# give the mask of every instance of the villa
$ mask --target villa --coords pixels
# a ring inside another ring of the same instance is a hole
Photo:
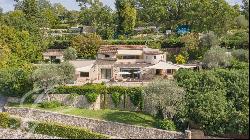
[[[87,83],[113,82],[137,82],[148,81],[152,80],[155,76],[161,76],[165,78],[173,78],[173,74],[180,68],[196,68],[196,65],[180,65],[174,64],[166,61],[166,53],[161,51],[158,49],[151,49],[144,45],[104,45],[99,48],[96,60],[81,60],[69,61],[76,69],[76,75],[77,79],[75,83],[81,85]]]

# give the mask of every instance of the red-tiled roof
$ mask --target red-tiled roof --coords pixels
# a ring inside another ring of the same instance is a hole
[[[144,45],[102,45],[99,50],[98,53],[116,53],[118,49],[119,50],[143,50],[143,48],[147,47]]]
[[[152,52],[154,51],[150,51],[148,52],[144,52],[144,54],[149,55],[156,55],[165,54],[162,52],[158,51]]]
[[[62,49],[48,49],[47,51],[42,54],[45,56],[62,56],[63,55],[63,51],[65,50]]]

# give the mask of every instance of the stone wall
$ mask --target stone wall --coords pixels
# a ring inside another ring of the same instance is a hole
[[[171,131],[167,131],[153,128],[148,128],[130,125],[119,123],[93,119],[86,118],[68,115],[61,114],[52,112],[33,109],[24,108],[6,107],[5,108],[6,112],[10,113],[9,114],[25,118],[33,119],[39,121],[50,121],[60,123],[67,125],[82,127],[86,128],[98,133],[114,136],[129,139],[180,139],[184,138],[184,134],[180,132]]]
[[[49,95],[51,101],[55,100],[60,102],[64,104],[65,105],[80,108],[84,108],[94,110],[105,109],[114,109],[132,111],[138,111],[139,109],[138,107],[134,106],[132,102],[130,101],[130,97],[126,96],[125,100],[124,97],[122,94],[120,103],[116,108],[112,100],[112,98],[110,94],[107,94],[107,95],[105,98],[104,95],[99,95],[95,103],[89,103],[84,95],[79,95],[77,96],[73,99],[70,98],[70,94],[51,94]],[[44,96],[44,98],[39,102],[47,100],[46,96]],[[106,105],[104,105],[105,100],[103,99],[106,98]]]

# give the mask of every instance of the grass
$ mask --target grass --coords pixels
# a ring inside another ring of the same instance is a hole
[[[38,109],[51,111],[60,113],[78,116],[103,120],[115,122],[125,123],[126,124],[137,125],[147,127],[155,127],[155,121],[154,117],[142,113],[125,111],[113,110],[105,109],[107,110],[100,110],[94,111],[96,110],[83,109],[66,106],[62,106],[55,108],[50,109],[46,109],[39,107],[39,104],[26,104],[22,105],[18,104],[9,104],[9,106],[18,107],[25,107]]]

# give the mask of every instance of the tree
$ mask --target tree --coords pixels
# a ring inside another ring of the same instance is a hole
[[[193,0],[188,0],[189,6],[184,18],[188,21],[191,26],[192,30],[198,32],[203,32],[214,31],[216,34],[221,35],[229,30],[233,28],[234,19],[240,14],[238,9],[236,9],[227,2],[224,0],[207,0],[203,1]]]
[[[233,49],[235,50],[231,50],[233,51],[231,52],[233,57],[239,61],[248,62],[249,62],[249,50],[239,49]]]
[[[72,83],[73,79],[74,81],[75,75],[75,69],[73,65],[66,61],[67,62],[64,62],[58,65],[59,72],[63,81],[63,84],[67,84]]]
[[[72,46],[77,52],[79,58],[95,58],[98,50],[102,42],[102,41],[101,37],[95,34],[89,34],[87,35],[79,35],[73,38],[72,41]]]
[[[179,64],[185,64],[186,62],[186,61],[185,57],[180,54],[176,57],[176,63]]]
[[[248,26],[249,22],[250,21],[246,20],[245,16],[241,15],[237,17],[236,20],[236,26],[241,29],[247,29],[249,25]]]
[[[144,89],[143,100],[144,98],[144,109],[145,111],[153,114],[156,115],[156,113],[161,113],[158,115],[162,116],[166,116],[172,119],[173,116],[175,115],[176,111],[181,103],[185,93],[183,89],[179,87],[178,86],[175,81],[161,79],[157,79],[147,85]]]
[[[248,76],[249,72],[249,67],[246,69],[218,69],[202,71],[197,72],[190,70],[178,70],[174,77],[175,77],[179,86],[184,88],[187,92],[183,103],[184,105],[183,110],[179,110],[176,114],[182,114],[179,119],[189,120],[190,124],[189,128],[199,127],[205,131],[205,133],[212,135],[225,134],[248,135],[249,125],[248,127],[249,119],[248,117],[249,113],[249,100],[248,96],[249,88]]]
[[[249,0],[242,0],[242,5],[243,3],[242,7],[243,11],[242,11],[248,21],[249,19]]]
[[[221,48],[218,46],[216,47],[214,47],[207,51],[204,56],[203,61],[205,67],[209,68],[226,67],[230,65],[231,57],[232,56],[228,54],[226,49],[225,48]]]
[[[249,35],[248,31],[244,30],[237,30],[231,33],[229,33],[225,35],[221,38],[221,46],[231,49],[233,48],[238,49],[249,49]]]
[[[118,24],[117,29],[117,34],[120,35],[128,35],[132,33],[134,29],[136,20],[136,10],[134,4],[135,3],[131,0],[116,0],[116,3],[115,3],[117,11],[118,16],[117,20]]]
[[[90,3],[92,4],[88,7],[82,8],[80,15],[79,20],[80,23],[87,26],[91,26],[95,28],[97,33],[98,34],[104,39],[108,39],[113,38],[115,30],[114,31],[115,27],[114,14],[111,8],[103,5],[100,1],[95,1],[94,3]]]
[[[16,2],[20,2],[19,3],[16,7],[15,9],[22,10],[24,13],[25,14],[25,18],[26,18],[34,22],[38,22],[35,20],[38,19],[40,17],[39,13],[40,15],[39,11],[38,2],[35,0],[25,0],[19,1],[21,0],[15,0]]]
[[[70,47],[64,50],[64,52],[63,57],[64,55],[64,60],[75,60],[77,57],[77,51],[73,48]]]
[[[48,64],[50,65],[42,65],[38,66],[36,70],[32,73],[31,78],[34,84],[34,88],[38,88],[43,90],[45,95],[47,96],[48,100],[50,100],[49,96],[48,95],[54,88],[55,87],[63,82],[62,78],[60,74],[60,72],[56,66],[57,65]]]

